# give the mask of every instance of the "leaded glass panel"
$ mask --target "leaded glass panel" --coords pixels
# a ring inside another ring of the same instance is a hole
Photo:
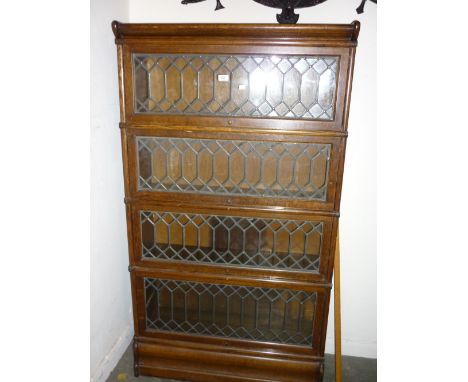
[[[134,106],[136,114],[170,114],[292,118],[319,120],[332,120],[334,116],[337,70],[339,60],[338,56],[314,56],[212,55],[133,54],[134,88]]]
[[[298,270],[314,272],[319,272],[320,260],[324,230],[322,222],[244,217],[222,216],[181,213],[146,211],[140,211],[140,217],[142,240],[142,257],[148,259],[153,258],[163,260],[197,262],[235,266],[255,267]]]
[[[137,137],[138,167],[138,190],[199,193],[225,195],[244,195],[260,197],[274,197],[326,201],[331,145],[323,144],[253,141],[151,137]]]
[[[144,283],[146,314],[146,325],[148,329],[160,331],[245,339],[250,340],[307,346],[312,346],[313,321],[315,314],[317,293],[282,289],[211,284],[196,282],[165,280],[150,278],[144,278]]]

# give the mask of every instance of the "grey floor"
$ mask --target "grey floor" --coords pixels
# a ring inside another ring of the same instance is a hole
[[[355,357],[343,356],[343,382],[373,382],[377,381],[377,360]],[[133,375],[133,356],[131,346],[128,348],[106,382],[117,382],[121,381],[132,382],[178,382],[173,380],[148,377],[143,377],[135,378]],[[325,373],[324,382],[334,382],[334,355],[326,355],[325,366]]]

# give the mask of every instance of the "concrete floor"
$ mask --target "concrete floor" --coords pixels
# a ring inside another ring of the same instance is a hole
[[[377,360],[355,357],[343,356],[343,382],[377,382]],[[119,382],[123,381],[128,382],[178,382],[173,380],[150,377],[143,377],[135,378],[133,374],[133,353],[130,345],[106,382]],[[334,355],[326,355],[325,366],[325,373],[324,382],[334,382]]]

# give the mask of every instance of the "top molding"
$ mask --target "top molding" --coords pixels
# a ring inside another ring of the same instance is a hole
[[[349,24],[303,24],[289,25],[267,24],[145,24],[123,23],[112,21],[112,29],[116,39],[116,43],[120,43],[126,40],[146,40],[152,38],[195,38],[220,38],[228,40],[243,38],[251,40],[265,40],[294,41],[303,40],[312,43],[317,43],[325,45],[356,46],[360,28],[360,21],[354,21]]]

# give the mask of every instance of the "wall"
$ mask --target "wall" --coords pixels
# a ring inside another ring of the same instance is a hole
[[[350,136],[348,142],[341,212],[340,234],[342,259],[342,322],[343,354],[376,358],[376,159],[376,5],[367,1],[364,14],[358,15],[355,11],[361,0],[329,0],[323,4],[312,8],[300,10],[300,23],[348,23],[356,19],[361,21],[361,31],[357,53],[349,127]],[[216,0],[208,0],[199,4],[181,5],[179,0],[166,1],[160,0],[130,0],[130,22],[213,23],[268,23],[275,22],[276,9],[264,7],[250,0],[221,0],[226,9],[214,12]],[[327,344],[327,352],[333,352],[333,320],[330,320]],[[331,309],[330,318],[334,317]]]
[[[93,0],[91,4],[91,204],[91,373],[91,381],[96,382],[105,381],[130,342],[133,332],[130,283],[129,279],[125,211],[123,200],[124,196],[119,124],[119,110],[116,49],[111,28],[111,20],[128,21],[129,8],[128,0]]]

